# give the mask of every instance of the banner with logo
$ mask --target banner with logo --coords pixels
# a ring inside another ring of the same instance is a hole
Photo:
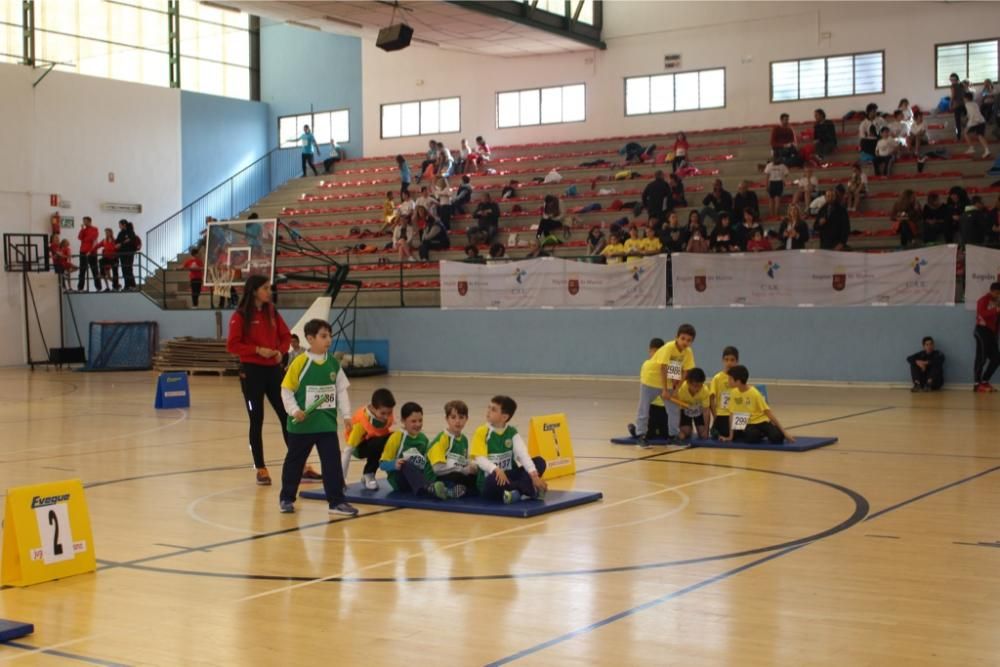
[[[667,256],[659,255],[631,263],[608,265],[552,258],[540,258],[531,260],[483,265],[445,261],[440,263],[441,281],[441,307],[457,309],[612,308],[665,308],[667,299]]]
[[[680,307],[715,306],[772,306],[951,305],[955,300],[956,246],[950,245],[878,254],[811,250],[726,254],[677,254],[673,256],[673,305]]]
[[[995,282],[1000,282],[1000,250],[971,246],[966,246],[965,269],[965,305],[967,309],[975,310],[977,300],[989,291],[990,285]]]

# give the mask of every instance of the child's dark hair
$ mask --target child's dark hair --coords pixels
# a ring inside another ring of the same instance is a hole
[[[375,408],[381,408],[385,407],[392,408],[396,406],[396,401],[391,391],[385,388],[381,388],[374,391],[371,398],[371,405]]]
[[[303,331],[306,337],[317,336],[321,330],[325,329],[332,334],[332,329],[329,323],[320,319],[312,319],[304,325]]]
[[[974,96],[972,92],[965,92],[964,97],[965,100],[973,100]]]
[[[739,353],[738,349],[734,346],[726,346],[722,353],[722,357],[731,356],[739,360]]]
[[[300,340],[298,336],[298,335],[293,333],[290,337],[294,340],[297,341],[299,341]]]
[[[452,412],[456,413],[459,416],[467,418],[469,414],[468,407],[464,401],[458,400],[453,400],[446,403],[444,407],[445,416],[450,416]]]
[[[934,343],[934,341],[933,337],[929,336],[925,336],[922,340],[922,344],[926,344],[927,342]]]
[[[651,339],[649,343],[649,349],[658,349],[662,347],[666,344],[663,339],[657,337]]]
[[[993,282],[990,286],[990,291],[1000,291],[1000,282]]]
[[[703,369],[695,367],[688,370],[686,376],[686,380],[690,383],[704,383],[706,380],[706,375]]]
[[[743,384],[747,383],[749,379],[749,371],[744,365],[736,365],[728,370],[727,373],[733,379]]]
[[[405,420],[414,413],[419,413],[423,414],[423,410],[421,406],[414,402],[407,402],[402,405],[400,412],[401,418]]]
[[[677,332],[678,337],[683,334],[690,335],[692,339],[696,337],[696,332],[694,326],[690,324],[686,323],[679,326]]]
[[[517,408],[517,403],[511,397],[503,395],[497,395],[491,398],[491,402],[499,406],[502,414],[506,415],[509,419],[513,417]]]

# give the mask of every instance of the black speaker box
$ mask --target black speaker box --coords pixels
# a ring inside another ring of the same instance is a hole
[[[388,52],[400,50],[409,46],[414,30],[405,24],[396,24],[380,30],[376,41],[376,46]]]
[[[85,352],[83,347],[54,347],[49,349],[49,362],[55,364],[81,364],[86,363]]]

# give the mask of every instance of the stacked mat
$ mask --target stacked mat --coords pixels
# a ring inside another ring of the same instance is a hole
[[[239,359],[227,352],[225,339],[181,337],[166,341],[159,352],[154,358],[154,370],[161,371],[215,372],[220,374],[237,373],[239,369]]]

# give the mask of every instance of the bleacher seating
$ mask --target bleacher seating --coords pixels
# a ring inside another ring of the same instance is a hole
[[[353,276],[362,282],[361,306],[438,305],[438,260],[464,258],[465,232],[472,220],[470,215],[453,215],[450,249],[431,252],[432,261],[397,262],[395,252],[384,247],[392,238],[376,235],[382,224],[382,205],[386,191],[398,192],[399,182],[393,155],[350,160],[340,163],[336,175],[293,179],[252,207],[262,218],[279,217],[324,252],[351,266]],[[472,174],[473,202],[484,192],[490,192],[501,208],[500,242],[516,232],[519,243],[507,249],[511,259],[524,256],[545,195],[556,194],[562,198],[564,211],[588,204],[600,203],[601,209],[583,214],[566,243],[556,248],[555,256],[584,255],[586,231],[594,224],[608,225],[632,212],[613,204],[635,202],[673,145],[673,132],[649,136],[596,138],[569,142],[494,146],[488,173]],[[922,202],[930,191],[944,192],[958,184],[972,193],[999,193],[1000,189],[988,186],[994,179],[984,176],[989,163],[965,154],[965,144],[957,144],[947,126],[951,118],[942,114],[931,123],[934,147],[946,150],[948,157],[929,160],[922,174],[913,158],[898,161],[891,177],[873,177],[869,165],[869,194],[859,212],[851,214],[853,250],[882,250],[899,246],[887,215],[900,191],[914,188]],[[741,180],[750,180],[766,215],[768,201],[760,165],[767,160],[770,125],[688,132],[690,162],[700,172],[683,179],[689,207],[677,211],[683,225],[691,208],[701,208],[701,200],[718,177],[732,194]],[[855,123],[840,132],[840,148],[830,161],[815,171],[821,188],[846,182],[856,155]],[[629,167],[642,177],[630,180],[612,180],[622,168],[618,148],[632,140],[658,146],[652,161]],[[323,284],[293,281],[280,287],[282,307],[306,306],[326,288]],[[187,273],[179,267],[187,256],[181,256],[168,267],[167,280],[170,307],[190,305]],[[318,269],[314,256],[280,249],[277,261],[278,274],[300,273]],[[512,179],[519,181],[518,197],[499,202],[500,189]],[[533,182],[556,167],[563,176],[561,183],[548,184]],[[602,159],[610,165],[581,167],[580,163]],[[776,229],[780,220],[764,218],[764,228]],[[406,155],[411,166],[419,165],[423,155]],[[573,184],[579,194],[565,197],[564,191]],[[786,186],[785,204],[796,189]],[[414,183],[410,190],[416,197],[420,186]],[[811,129],[811,125],[799,125],[796,130]],[[449,179],[454,187],[461,177]],[[615,191],[599,195],[602,188]],[[794,169],[789,181],[800,173]]]

